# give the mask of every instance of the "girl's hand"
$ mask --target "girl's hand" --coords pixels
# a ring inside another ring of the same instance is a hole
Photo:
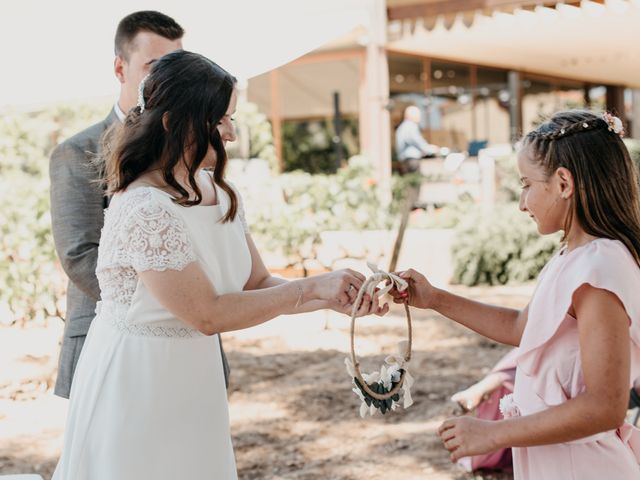
[[[402,278],[408,281],[409,287],[405,290],[401,292],[393,288],[389,293],[393,298],[395,304],[404,303],[407,299],[410,306],[423,309],[432,308],[435,289],[423,275],[412,269],[396,273]]]
[[[445,447],[450,453],[451,462],[455,462],[461,458],[464,457],[488,453],[501,448],[495,439],[495,430],[497,422],[481,420],[467,416],[462,416],[448,419],[439,427],[438,434],[441,438]]]

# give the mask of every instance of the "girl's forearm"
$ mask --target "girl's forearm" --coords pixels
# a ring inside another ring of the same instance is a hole
[[[535,414],[498,421],[495,426],[495,439],[500,448],[515,447],[528,447],[568,442],[618,428],[624,422],[624,415],[620,416],[620,412],[614,410],[610,403],[598,398],[593,398],[586,393],[564,403]]]
[[[515,346],[519,345],[522,333],[517,321],[521,311],[514,309],[490,305],[468,299],[440,289],[436,289],[432,309],[482,335],[498,342]]]

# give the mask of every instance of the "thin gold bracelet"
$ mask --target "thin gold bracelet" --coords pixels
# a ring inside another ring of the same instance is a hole
[[[299,281],[297,282],[296,283],[296,287],[298,291],[298,297],[297,301],[295,305],[295,308],[297,308],[301,306],[303,302],[303,294],[304,292],[302,287]]]

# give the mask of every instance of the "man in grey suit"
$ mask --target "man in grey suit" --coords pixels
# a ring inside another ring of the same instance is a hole
[[[69,278],[65,327],[59,363],[55,394],[65,398],[69,397],[74,370],[100,297],[98,281],[95,274],[100,236],[103,225],[103,210],[108,204],[108,198],[98,182],[102,172],[94,159],[98,156],[103,135],[114,122],[123,121],[128,111],[136,105],[139,83],[148,73],[153,62],[166,54],[181,48],[184,31],[173,19],[159,12],[151,11],[141,11],[130,14],[121,20],[116,30],[114,71],[121,85],[119,98],[107,118],[68,139],[55,148],[50,158],[51,204],[52,227],[56,250],[66,274]],[[228,377],[228,365],[222,352],[226,380]]]

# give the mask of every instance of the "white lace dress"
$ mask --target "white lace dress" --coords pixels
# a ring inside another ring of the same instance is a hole
[[[97,268],[102,300],[99,304],[78,363],[72,386],[62,455],[52,480],[118,480],[237,479],[236,468],[230,435],[227,400],[219,343],[216,336],[205,336],[165,310],[138,279],[138,272],[151,270],[182,269],[192,262],[199,262],[219,294],[241,291],[250,275],[251,259],[245,236],[246,228],[241,204],[234,222],[222,223],[218,221],[228,211],[229,197],[218,187],[219,205],[184,207],[174,204],[167,193],[151,187],[141,187],[115,196],[105,215]]]

